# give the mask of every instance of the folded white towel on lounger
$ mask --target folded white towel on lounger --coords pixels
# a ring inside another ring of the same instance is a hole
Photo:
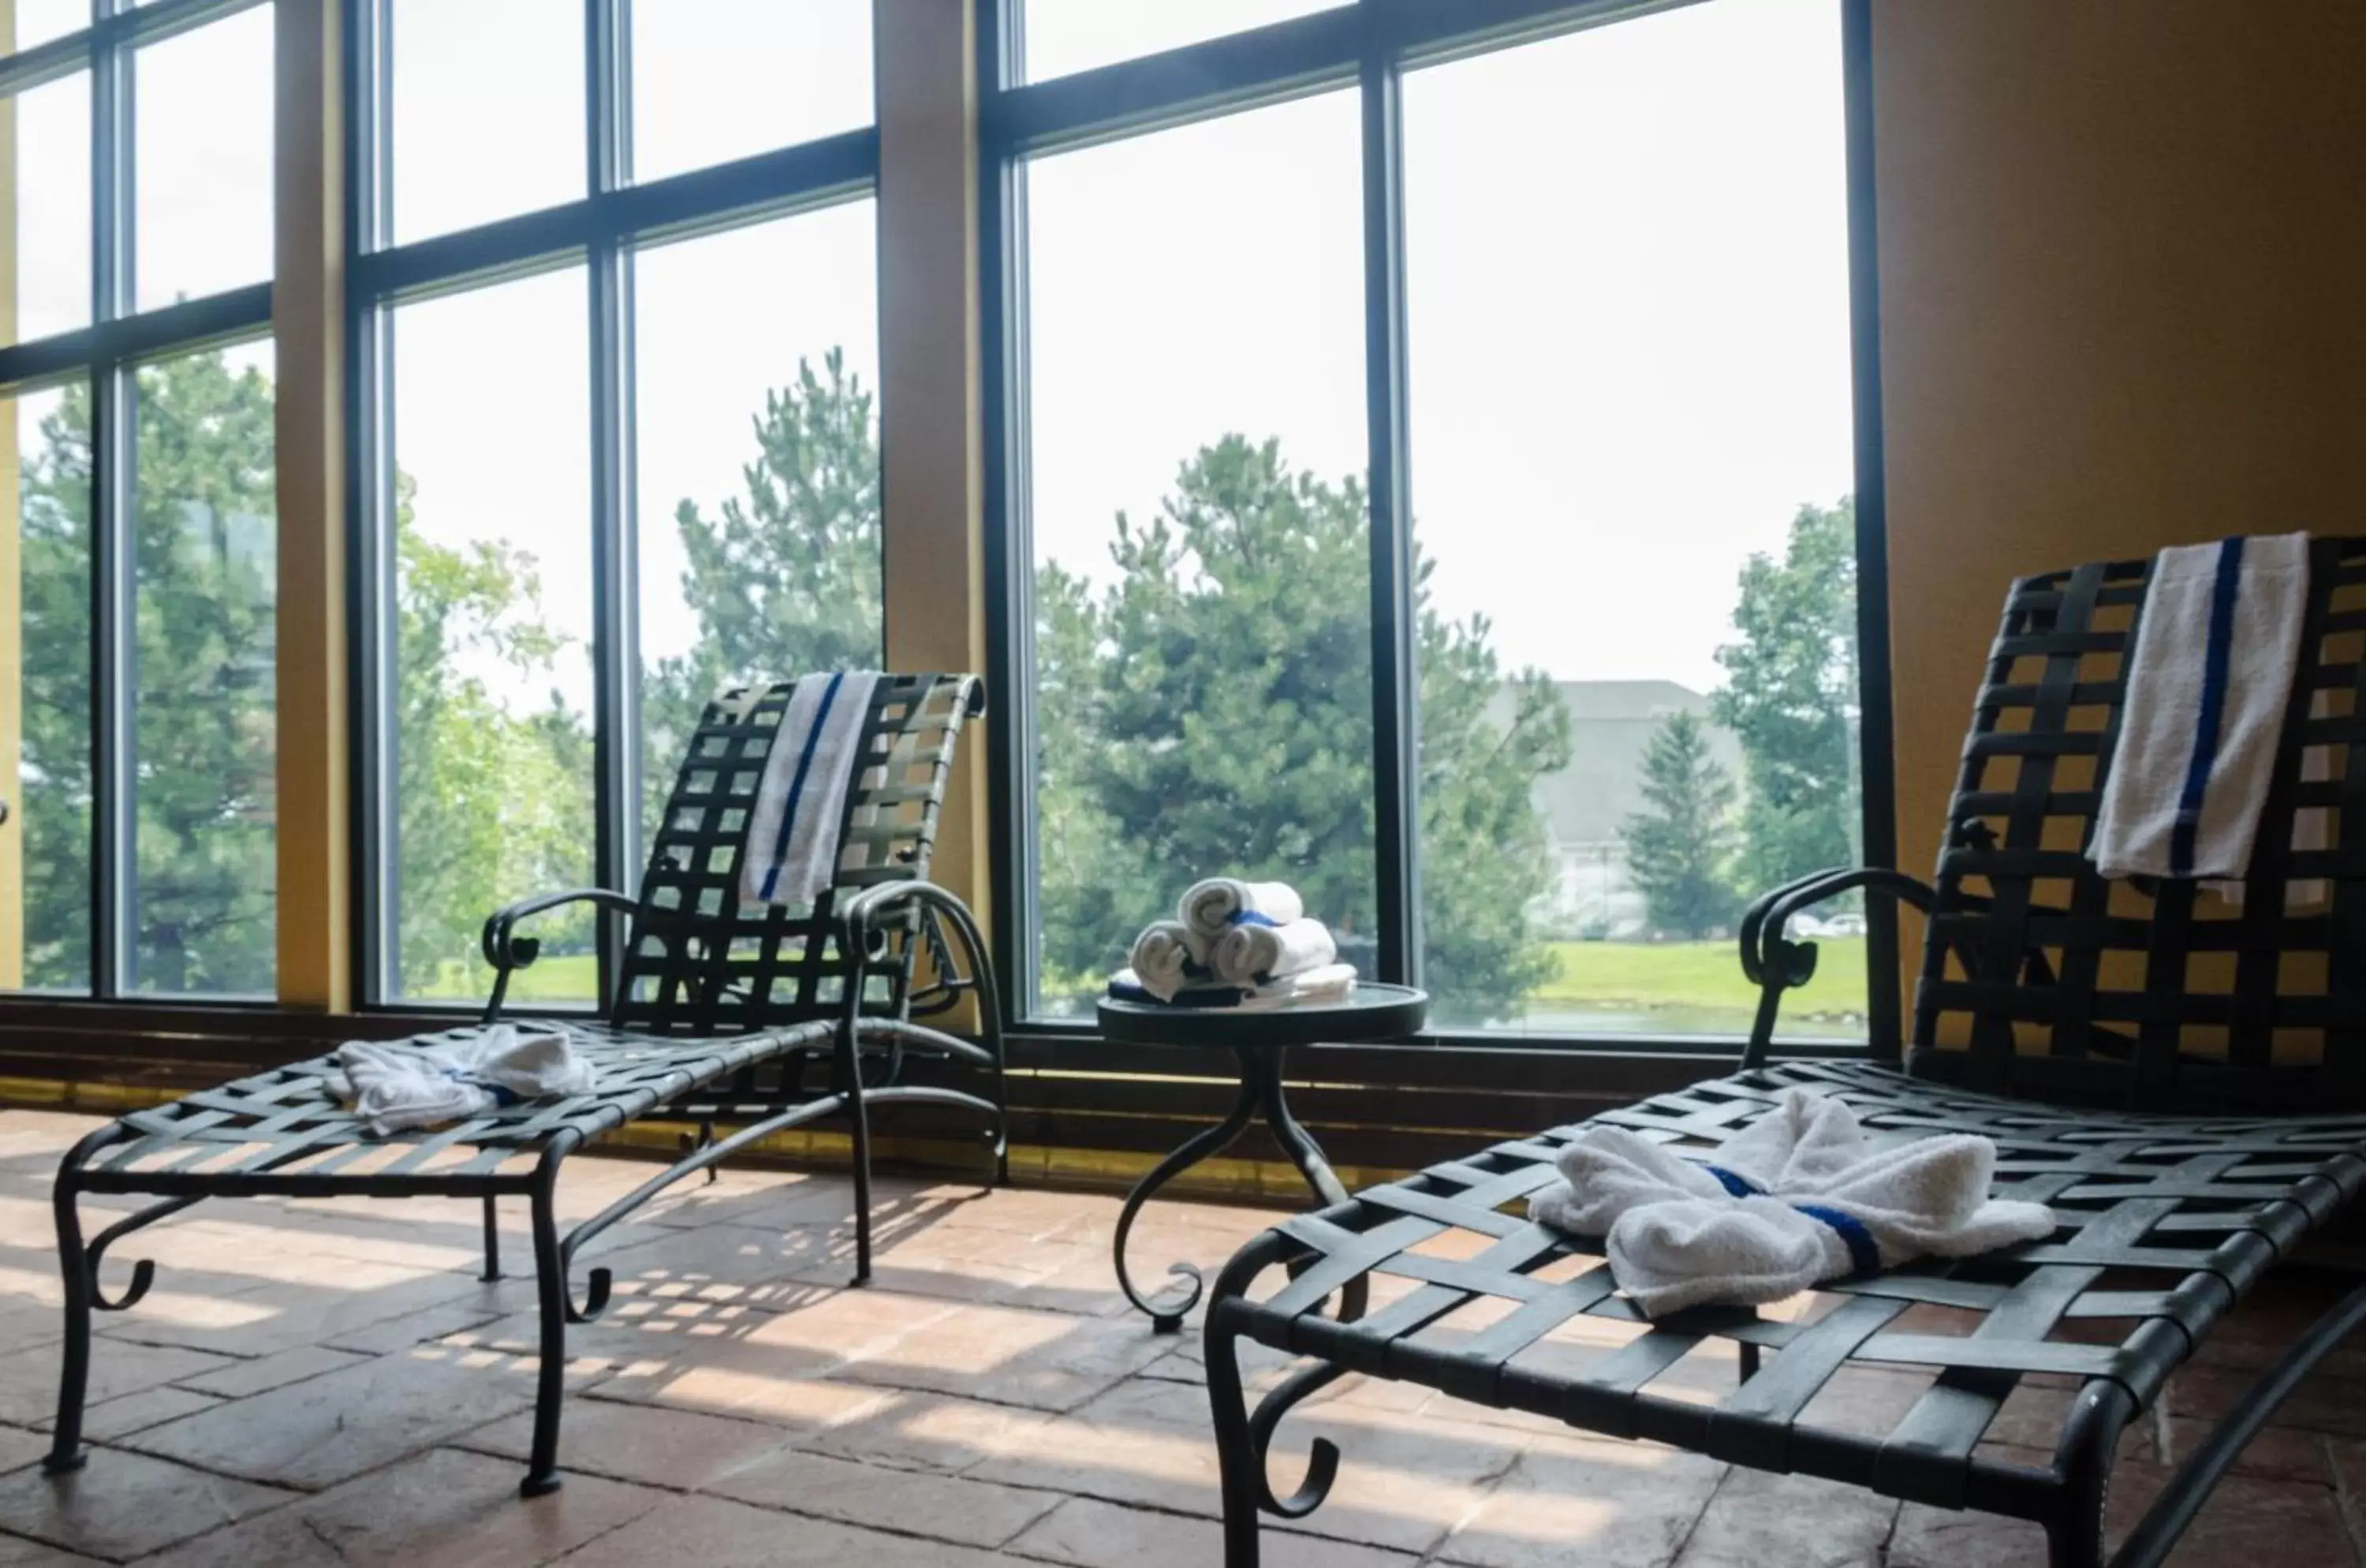
[[[1328,929],[1320,921],[1301,918],[1278,926],[1242,921],[1230,926],[1210,950],[1208,964],[1219,980],[1232,985],[1253,986],[1321,968],[1336,961],[1337,946]]]
[[[1277,882],[1252,882],[1221,877],[1202,880],[1187,890],[1178,903],[1177,917],[1204,943],[1212,944],[1234,923],[1282,925],[1304,917],[1304,907],[1297,892],[1287,884]]]
[[[564,1030],[499,1024],[481,1029],[469,1038],[424,1046],[409,1042],[348,1042],[334,1055],[337,1070],[327,1079],[330,1092],[368,1121],[375,1135],[458,1121],[525,1100],[588,1093],[596,1085],[592,1065],[576,1054]]]
[[[2163,549],[2156,559],[2127,665],[2125,702],[2088,856],[2106,878],[2143,875],[2236,882],[2246,876],[2292,694],[2309,582],[2308,536],[2293,534]]]
[[[1139,934],[1130,953],[1130,964],[1141,986],[1165,1001],[1188,984],[1208,977],[1208,946],[1179,920],[1154,921]]]
[[[1865,1134],[1844,1102],[1794,1089],[1774,1111],[1699,1163],[1634,1132],[1616,1126],[1589,1127],[1557,1161],[1563,1179],[1531,1198],[1531,1216],[1542,1224],[1604,1241],[1606,1256],[1621,1290],[1650,1317],[1704,1303],[1747,1305],[1775,1302],[1824,1280],[1876,1273],[1922,1256],[1966,1257],[2052,1235],[2056,1216],[2042,1204],[1990,1197],[1996,1154],[1992,1141],[1967,1134],[1890,1144]]]

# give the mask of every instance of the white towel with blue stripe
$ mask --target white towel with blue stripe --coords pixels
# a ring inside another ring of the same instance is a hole
[[[1287,884],[1277,882],[1249,882],[1234,877],[1206,878],[1191,886],[1178,901],[1177,918],[1201,942],[1211,946],[1233,926],[1240,923],[1282,925],[1303,918],[1305,912],[1301,896]]]
[[[1338,958],[1335,941],[1323,922],[1303,918],[1278,924],[1243,919],[1227,929],[1209,951],[1208,965],[1219,982],[1251,987],[1330,965]]]
[[[742,860],[741,901],[744,907],[810,908],[835,881],[848,792],[854,773],[864,723],[881,674],[875,671],[840,671],[800,677],[794,688],[767,759],[750,819]]]
[[[2045,1205],[1990,1196],[1997,1150],[1987,1137],[1954,1134],[1897,1143],[1865,1133],[1845,1102],[1793,1088],[1774,1109],[1699,1163],[1642,1134],[1618,1126],[1590,1126],[1558,1156],[1560,1179],[1531,1197],[1530,1214],[1538,1223],[1584,1237],[1599,1237],[1618,1288],[1649,1317],[1705,1304],[1755,1305],[1778,1301],[1828,1280],[1872,1275],[1923,1256],[1967,1257],[2051,1235],[2056,1218]]]
[[[2247,874],[2294,682],[2309,578],[2308,536],[2293,534],[2163,549],[2157,558],[2128,665],[2120,728],[2088,855],[2101,874],[2238,882]]]
[[[428,1045],[409,1042],[350,1042],[339,1046],[325,1082],[332,1095],[351,1106],[377,1136],[468,1119],[524,1101],[588,1093],[595,1087],[596,1074],[591,1063],[576,1054],[564,1029],[503,1023]]]

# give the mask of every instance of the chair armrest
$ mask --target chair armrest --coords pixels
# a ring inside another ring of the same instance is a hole
[[[509,905],[487,919],[479,940],[483,957],[495,972],[494,985],[482,1019],[488,1023],[497,1019],[504,1000],[511,973],[532,965],[539,953],[539,939],[514,934],[519,921],[554,908],[579,903],[590,903],[613,911],[629,914],[637,908],[635,899],[622,893],[603,888],[580,888],[533,897]]]
[[[883,918],[910,907],[922,916],[924,932],[936,957],[944,958],[942,932],[937,923],[952,927],[970,972],[965,978],[948,972],[941,976],[937,994],[920,1015],[947,1011],[958,1003],[963,991],[977,993],[981,1030],[998,1041],[1000,1020],[990,953],[972,912],[957,896],[934,883],[915,879],[879,884],[861,890],[839,908],[840,940],[848,953],[860,955],[855,976],[859,981],[863,965],[880,956],[875,942]],[[860,1007],[859,998],[851,987],[849,1020]]]
[[[1753,984],[1789,987],[1806,984],[1814,972],[1814,943],[1791,942],[1783,935],[1792,915],[1854,889],[1869,887],[1892,894],[1927,913],[1936,902],[1935,889],[1910,874],[1883,867],[1832,868],[1799,878],[1760,897],[1745,911],[1740,929],[1741,958],[1745,976]]]
[[[1927,914],[1936,903],[1934,889],[1909,874],[1882,867],[1837,868],[1799,878],[1759,897],[1744,913],[1740,934],[1741,964],[1747,979],[1762,987],[1755,1021],[1742,1057],[1744,1070],[1763,1066],[1770,1051],[1783,990],[1806,985],[1815,973],[1817,947],[1813,942],[1792,942],[1783,934],[1791,917],[1805,908],[1858,888],[1873,888],[1898,896]]]

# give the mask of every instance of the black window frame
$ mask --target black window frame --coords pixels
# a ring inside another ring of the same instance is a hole
[[[393,312],[399,306],[579,265],[586,268],[591,398],[594,883],[631,890],[640,880],[637,535],[634,490],[632,253],[648,245],[723,231],[876,196],[880,168],[878,123],[645,182],[630,180],[630,0],[583,0],[585,196],[568,202],[403,243],[392,243],[392,0],[340,0],[345,27],[347,493],[353,782],[353,925],[359,949],[357,1008],[448,1016],[460,1003],[402,998],[396,965],[400,890],[395,841],[394,545]],[[622,920],[599,914],[598,994],[607,995],[621,955]],[[555,889],[518,888],[519,898]],[[552,1004],[533,1010],[581,1011]]]
[[[1400,85],[1405,71],[1711,0],[1358,0],[1240,32],[1032,83],[1020,81],[1024,0],[976,0],[989,682],[1001,719],[992,729],[992,911],[1006,1026],[1046,1040],[1093,1038],[1091,1023],[1031,1017],[1035,908],[1032,549],[1030,532],[1024,161],[1353,85],[1360,97],[1374,725],[1375,850],[1380,981],[1407,982],[1422,953],[1415,774],[1419,715],[1411,666],[1410,540]],[[1830,0],[1841,12],[1854,449],[1863,857],[1867,865],[1895,865],[1896,834],[1872,132],[1870,0]],[[1726,1036],[1532,1034],[1439,1030],[1425,1040],[1478,1050],[1731,1055],[1738,1041]],[[1899,1037],[1898,931],[1894,899],[1868,897],[1868,1036],[1876,1043]],[[1860,1044],[1784,1042],[1786,1055],[1858,1055]]]
[[[276,998],[138,991],[132,965],[136,886],[135,806],[136,594],[137,372],[146,363],[267,337],[273,326],[273,283],[268,279],[141,311],[134,310],[137,248],[134,150],[135,51],[266,4],[269,0],[93,0],[90,26],[0,59],[0,95],[8,96],[88,71],[91,106],[91,315],[84,326],[0,349],[0,397],[86,381],[92,400],[91,571],[90,575],[92,800],[90,821],[90,974],[87,992],[10,992],[0,998],[8,1006],[63,999],[138,1005],[270,1009]]]

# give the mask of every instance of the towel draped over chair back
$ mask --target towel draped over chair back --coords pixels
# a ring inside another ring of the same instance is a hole
[[[2119,735],[2129,650],[2144,608],[2152,561],[2118,561],[2025,578],[2013,584],[1987,669],[1947,824],[1913,1019],[1910,1064],[1916,1073],[1981,1089],[2144,1109],[2333,1111],[2366,1106],[2366,539],[2315,539],[2299,666],[2247,883],[2232,900],[2191,880],[2107,883],[2084,856]]]
[[[618,1025],[657,1033],[721,1034],[839,1016],[851,964],[838,936],[837,905],[860,888],[927,876],[959,727],[983,710],[982,686],[973,675],[907,674],[881,677],[863,723],[839,834],[839,860],[833,885],[810,909],[742,903],[741,860],[763,765],[781,728],[794,682],[727,691],[706,705],[657,828],[632,924],[612,1017]],[[890,953],[866,969],[864,1010],[901,1017],[910,1004],[918,916],[907,919]]]

